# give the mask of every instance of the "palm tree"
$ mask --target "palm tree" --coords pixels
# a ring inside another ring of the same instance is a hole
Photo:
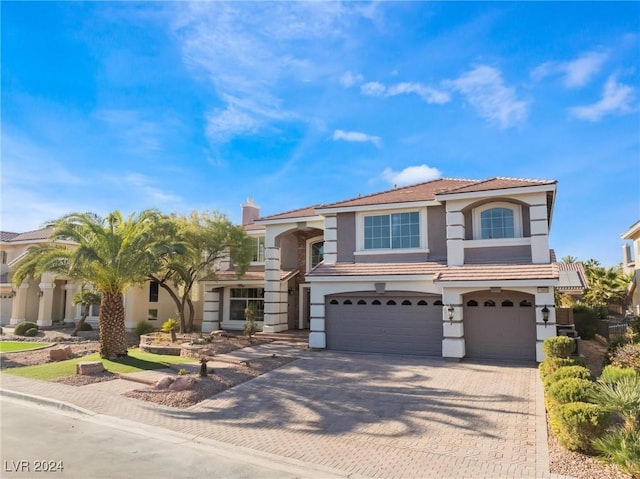
[[[101,300],[101,295],[99,292],[87,289],[83,286],[80,291],[74,297],[72,302],[76,305],[82,305],[82,310],[81,317],[71,334],[71,336],[77,336],[78,332],[81,330],[84,323],[89,314],[91,306],[100,302]]]
[[[136,217],[133,213],[125,220],[119,211],[114,211],[104,218],[88,213],[71,213],[53,222],[52,241],[64,240],[76,243],[77,247],[67,248],[59,244],[51,243],[31,249],[16,269],[13,277],[16,282],[20,283],[29,276],[38,276],[47,271],[66,275],[92,284],[101,294],[101,304],[99,316],[100,338],[100,354],[102,358],[127,356],[127,341],[125,327],[125,314],[123,302],[123,293],[131,285],[143,283],[148,274],[158,269],[160,256],[170,253],[171,248],[162,242],[168,237],[157,232],[158,226],[163,224],[161,214],[154,210],[145,210]]]

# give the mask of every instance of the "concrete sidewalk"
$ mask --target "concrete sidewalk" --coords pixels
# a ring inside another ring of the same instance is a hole
[[[95,387],[76,387],[55,383],[35,381],[2,374],[0,383],[3,394],[31,397],[35,401],[53,401],[58,407],[81,410],[88,414],[114,418],[185,435],[195,442],[207,441],[239,448],[251,453],[307,466],[330,474],[382,478],[559,478],[549,473],[544,406],[537,370],[529,365],[474,363],[453,363],[434,358],[311,352],[292,346],[272,343],[231,353],[230,357],[246,359],[272,354],[295,355],[298,360],[219,394],[188,409],[175,409],[124,397],[121,392]]]

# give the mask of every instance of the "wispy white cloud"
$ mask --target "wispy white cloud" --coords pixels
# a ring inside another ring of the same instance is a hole
[[[134,188],[142,195],[152,200],[157,206],[180,202],[180,197],[172,193],[164,191],[153,185],[154,182],[152,178],[135,172],[129,172],[122,177],[122,181],[128,186]]]
[[[197,77],[211,83],[220,101],[206,113],[208,139],[214,144],[224,143],[237,136],[253,135],[282,121],[306,121],[304,114],[297,110],[294,101],[284,104],[283,100],[296,82],[307,83],[335,74],[336,63],[318,60],[316,49],[318,38],[325,43],[346,37],[350,23],[356,18],[362,18],[367,12],[349,4],[334,2],[265,3],[257,2],[240,3],[224,2],[193,2],[177,6],[173,30],[181,45],[184,62]],[[346,85],[362,81],[358,75],[350,73],[340,79]]]
[[[363,76],[360,74],[355,74],[349,71],[342,74],[340,78],[340,82],[345,88],[349,88],[363,81]]]
[[[524,121],[528,112],[528,102],[518,99],[514,88],[506,86],[499,70],[489,66],[483,65],[470,70],[454,80],[446,82],[450,87],[464,95],[468,103],[475,108],[479,115],[491,124],[495,124],[502,128],[512,127]]]
[[[594,122],[601,120],[604,116],[612,114],[624,114],[634,111],[633,103],[635,99],[635,88],[618,82],[615,75],[610,75],[604,86],[602,98],[597,102],[589,105],[573,107],[568,110],[573,117],[583,120]]]
[[[332,136],[333,141],[341,140],[349,142],[369,142],[376,146],[376,148],[381,148],[381,141],[380,137],[371,135],[364,133],[351,131],[351,132],[340,130],[335,130]]]
[[[406,185],[424,182],[440,178],[442,174],[437,168],[431,167],[425,164],[421,164],[423,165],[411,166],[399,171],[394,171],[390,168],[386,168],[382,173],[382,178],[394,185]]]
[[[562,76],[563,85],[568,88],[574,88],[584,86],[597,74],[601,71],[602,67],[608,58],[608,54],[603,51],[592,51],[583,54],[574,60],[563,62],[552,61],[543,63],[532,70],[531,77],[537,81],[549,76],[558,74]]]
[[[450,96],[448,92],[441,90],[416,82],[403,82],[389,86],[386,86],[379,82],[367,82],[361,86],[361,93],[370,96],[384,96],[389,97],[406,94],[417,94],[421,99],[430,104],[443,104],[450,101]]]
[[[139,155],[154,154],[162,149],[162,133],[165,129],[158,121],[145,118],[142,112],[135,110],[104,109],[94,112],[94,116],[105,125],[108,133],[113,139],[115,147],[132,154]]]

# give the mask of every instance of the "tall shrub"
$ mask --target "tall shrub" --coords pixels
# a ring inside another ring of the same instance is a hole
[[[543,345],[543,350],[545,358],[569,358],[575,349],[575,344],[573,339],[565,336],[556,336],[544,340]]]
[[[561,445],[571,450],[587,453],[594,452],[592,440],[603,435],[609,423],[606,411],[599,405],[580,402],[572,402],[555,407],[549,412],[550,425]]]

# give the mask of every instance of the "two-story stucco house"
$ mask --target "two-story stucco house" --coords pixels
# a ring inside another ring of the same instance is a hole
[[[295,328],[310,328],[309,343],[310,347],[352,351],[430,355],[459,359],[464,357],[517,360],[543,360],[542,340],[555,334],[554,290],[560,275],[549,250],[549,234],[556,191],[556,181],[499,178],[484,180],[440,179],[329,204],[323,204],[263,217],[252,201],[243,206],[243,224],[255,243],[254,263],[242,278],[238,280],[231,264],[213,280],[204,282],[203,331],[244,328],[244,307],[254,303],[264,331],[273,333]]]

